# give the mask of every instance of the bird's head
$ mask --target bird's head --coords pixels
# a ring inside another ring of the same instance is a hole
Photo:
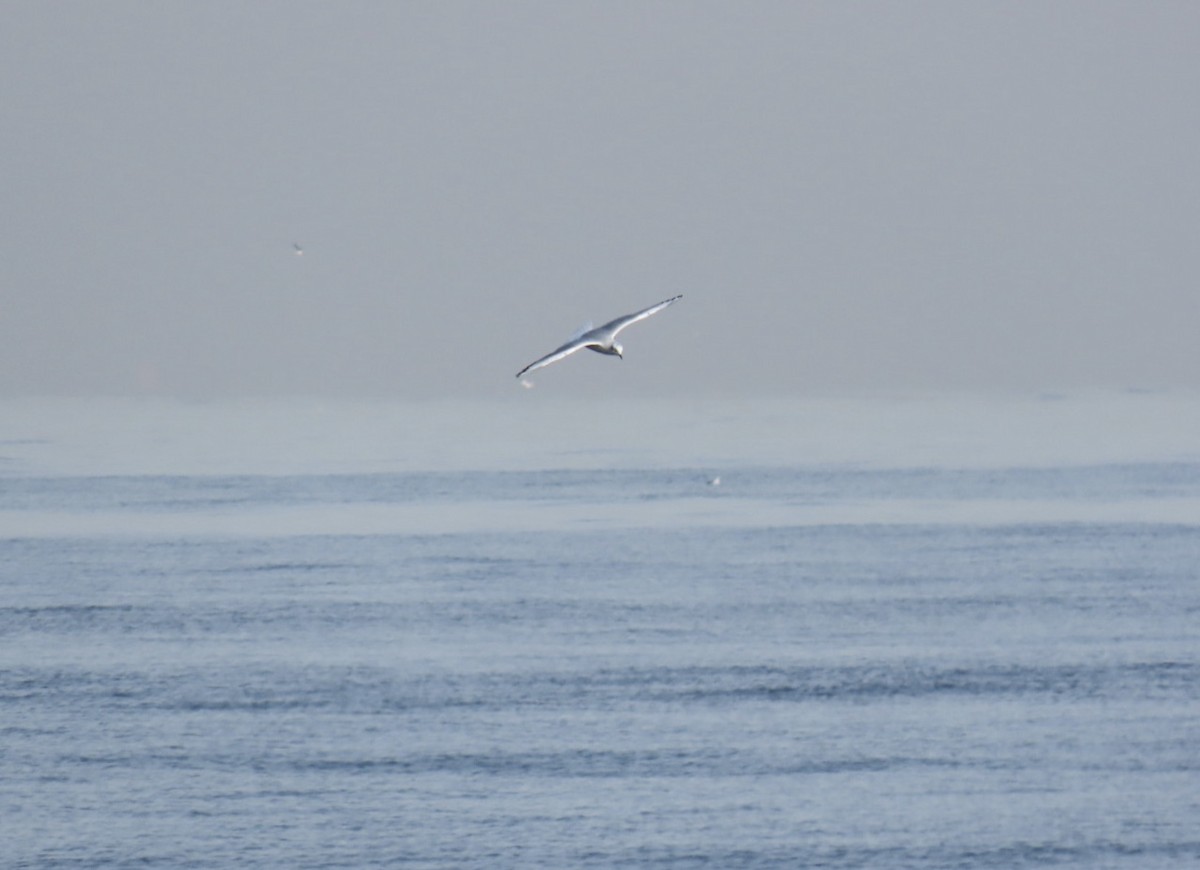
[[[614,342],[612,346],[613,351],[618,357],[623,359],[623,347],[618,343]]]

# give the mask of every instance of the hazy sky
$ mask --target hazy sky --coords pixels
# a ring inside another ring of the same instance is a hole
[[[1190,2],[417,2],[9,2],[0,34],[0,215],[0,394],[295,394],[488,396],[521,392],[513,374],[589,320],[599,322],[683,292],[684,301],[624,334],[626,359],[582,354],[537,373],[540,393],[750,393],[949,388],[1200,387],[1200,5]]]

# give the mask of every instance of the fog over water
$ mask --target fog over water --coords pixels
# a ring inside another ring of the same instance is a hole
[[[0,241],[0,394],[505,396],[517,388],[511,374],[574,330],[683,292],[682,304],[629,331],[624,361],[584,354],[539,373],[537,389],[577,395],[810,393],[856,389],[1050,389],[1197,386],[1200,201],[1197,8],[1187,3],[915,4],[539,3],[331,4],[264,1],[252,4],[8,3],[0,43],[0,102],[7,118],[0,164],[7,206]]]

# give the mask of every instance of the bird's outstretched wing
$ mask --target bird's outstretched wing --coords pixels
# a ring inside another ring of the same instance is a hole
[[[530,364],[517,373],[518,378],[530,371],[549,365],[585,347],[593,346],[609,353],[616,335],[627,326],[650,316],[682,298],[682,293],[662,302],[637,312],[617,318],[601,326],[576,335],[570,340],[555,350]]]
[[[549,365],[587,346],[591,342],[580,339],[576,339],[565,344],[548,354],[531,363],[518,372],[516,376],[518,378],[530,371]]]
[[[608,332],[613,338],[622,330],[633,323],[645,319],[670,305],[682,298],[681,294],[675,296],[640,311],[614,319],[595,330],[597,332]]]

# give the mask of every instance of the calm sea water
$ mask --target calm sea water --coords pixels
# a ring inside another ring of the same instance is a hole
[[[0,413],[0,867],[1009,867],[1148,868],[1200,866],[1200,402],[1195,397],[1122,395],[1009,400],[939,399],[565,405],[524,395],[515,403],[459,405],[7,401]]]

